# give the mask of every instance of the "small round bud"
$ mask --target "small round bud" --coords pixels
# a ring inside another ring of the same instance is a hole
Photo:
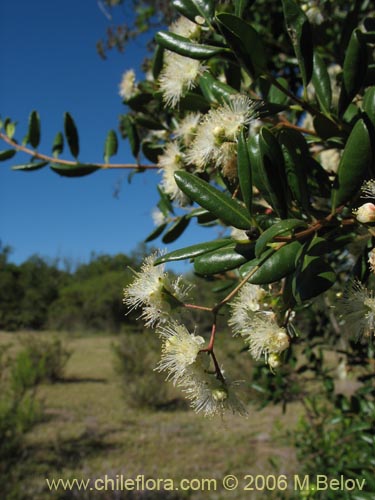
[[[275,353],[271,353],[268,357],[268,363],[271,370],[274,370],[280,367],[281,366],[281,362],[280,355]]]
[[[226,400],[228,397],[228,393],[226,389],[222,388],[221,389],[217,389],[213,390],[212,395],[213,399],[218,402],[222,402]]]
[[[353,211],[353,213],[356,217],[357,220],[362,223],[370,223],[375,222],[375,205],[372,203],[365,203],[357,209]]]

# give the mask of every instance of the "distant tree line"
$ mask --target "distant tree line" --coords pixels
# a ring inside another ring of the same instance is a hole
[[[123,254],[111,255],[92,255],[89,262],[74,266],[59,259],[45,259],[35,254],[19,265],[10,262],[11,247],[0,245],[0,329],[8,331],[23,329],[40,330],[44,329],[71,330],[81,329],[119,331],[122,325],[136,322],[136,314],[126,315],[126,309],[122,302],[123,288],[134,278],[130,268],[136,269],[145,254],[141,247],[128,256]]]

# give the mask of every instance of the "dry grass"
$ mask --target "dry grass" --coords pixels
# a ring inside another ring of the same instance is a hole
[[[45,491],[45,478],[74,477],[83,478],[122,474],[127,477],[134,477],[140,474],[156,478],[215,478],[220,479],[227,474],[234,474],[241,479],[247,474],[294,474],[297,469],[293,449],[287,445],[284,433],[295,425],[300,409],[297,405],[290,405],[286,414],[282,414],[280,408],[270,407],[258,412],[250,406],[248,419],[235,416],[230,416],[224,419],[206,419],[189,411],[146,411],[129,408],[124,397],[121,379],[114,369],[114,356],[112,345],[118,341],[118,337],[100,336],[90,336],[79,338],[64,337],[65,344],[73,353],[68,362],[64,380],[56,384],[40,386],[38,397],[44,401],[46,419],[35,427],[27,436],[27,464],[23,485],[30,493],[30,498],[68,498]],[[232,494],[219,487],[216,493],[204,493],[204,498],[212,499],[231,498],[264,498],[264,492],[251,496],[251,492],[237,492]],[[17,341],[15,334],[0,334],[0,344]],[[202,498],[203,492],[197,492],[188,497],[194,499]],[[276,469],[271,466],[270,459],[278,464]]]

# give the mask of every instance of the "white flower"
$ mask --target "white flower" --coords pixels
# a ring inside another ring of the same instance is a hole
[[[189,198],[181,191],[176,182],[174,176],[175,172],[184,168],[183,159],[184,155],[181,151],[177,142],[168,142],[163,153],[163,154],[158,157],[158,165],[162,174],[162,178],[161,185],[165,193],[182,206],[186,205],[189,201]]]
[[[231,316],[228,322],[235,334],[240,334],[252,327],[254,313],[260,310],[260,305],[266,296],[266,292],[260,286],[248,283],[245,283],[235,298],[230,304],[231,310]]]
[[[214,373],[207,372],[195,373],[195,376],[190,376],[183,385],[183,390],[191,401],[192,408],[198,413],[202,412],[206,416],[224,415],[228,411],[234,414],[244,415],[248,414],[243,404],[236,394],[233,387],[237,384],[228,380],[219,378]]]
[[[228,153],[233,153],[233,148],[238,138],[241,128],[249,123],[256,110],[256,105],[246,96],[239,94],[233,97],[230,102],[216,109],[211,109],[203,119],[198,126],[195,138],[192,145],[187,154],[188,161],[194,164],[199,170],[203,170],[208,163],[212,161],[222,166],[229,160]]]
[[[205,70],[205,66],[198,60],[192,59],[166,50],[164,54],[164,66],[159,77],[159,82],[160,88],[163,94],[163,98],[168,106],[175,107],[183,96],[196,85],[196,80]]]
[[[343,300],[343,318],[349,332],[356,332],[356,338],[358,339],[363,336],[369,337],[375,331],[375,300],[371,291],[364,287],[362,283],[358,281],[353,281]]]
[[[259,312],[255,314],[254,313],[252,326],[250,330],[241,334],[245,342],[249,345],[249,349],[254,359],[259,360],[263,354],[266,358],[271,354],[279,354],[289,347],[289,337],[285,329],[278,326],[272,313]]]
[[[166,216],[162,211],[157,208],[154,208],[151,215],[155,226],[160,226],[166,222],[167,222],[168,218]]]
[[[248,235],[247,237],[246,231],[238,229],[238,228],[231,227],[230,235],[232,239],[233,239],[237,241],[244,241],[248,242],[249,240]]]
[[[324,22],[324,18],[322,13],[319,8],[319,2],[316,0],[307,0],[309,1],[303,3],[301,7],[305,12],[309,20],[312,24],[316,24],[319,25],[323,23]]]
[[[141,316],[145,321],[146,326],[153,326],[158,323],[163,323],[169,320],[177,307],[183,303],[190,288],[182,283],[182,278],[180,277],[173,281],[169,279],[168,274],[164,270],[164,265],[154,266],[154,263],[158,255],[157,251],[151,255],[147,257],[141,267],[141,272],[135,272],[136,276],[135,280],[124,289],[124,298],[123,302],[130,307],[130,311],[140,307],[143,309]]]
[[[175,132],[175,137],[182,140],[187,147],[192,141],[196,132],[198,124],[201,118],[201,114],[198,112],[191,112],[186,115],[178,124],[178,126]]]
[[[135,84],[135,80],[136,78],[135,73],[133,69],[130,69],[123,74],[121,84],[120,82],[119,89],[119,95],[125,100],[127,100],[134,96],[137,90],[137,88]]]
[[[375,180],[373,179],[365,182],[364,183],[361,189],[362,195],[361,197],[366,198],[375,198]]]
[[[203,361],[207,359],[207,355],[202,353],[202,356],[198,356],[199,352],[204,347],[205,341],[201,336],[197,336],[189,333],[185,326],[174,322],[161,327],[158,330],[162,339],[162,354],[161,359],[156,369],[159,371],[169,371],[167,379],[172,379],[175,385],[182,377],[186,376],[186,372],[189,366],[196,363],[203,369],[204,364]]]
[[[169,31],[173,33],[181,36],[186,38],[195,39],[199,37],[201,31],[201,27],[188,19],[188,18],[181,16],[174,22],[173,22],[169,28]]]
[[[325,171],[330,172],[336,173],[342,156],[342,151],[335,149],[329,149],[322,151],[319,155],[319,160],[321,164]]]
[[[367,223],[371,223],[375,222],[375,205],[372,203],[366,203],[361,206],[355,210],[353,210],[353,214],[355,215],[357,220],[361,223],[365,224]]]

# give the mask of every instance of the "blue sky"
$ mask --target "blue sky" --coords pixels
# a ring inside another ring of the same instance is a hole
[[[40,112],[42,123],[42,140],[38,151],[49,154],[54,135],[62,129],[64,112],[69,111],[76,121],[80,134],[80,159],[85,162],[102,161],[104,141],[108,130],[117,127],[118,115],[125,111],[117,90],[123,72],[131,67],[139,68],[145,52],[141,42],[135,42],[122,55],[113,49],[105,62],[98,56],[95,45],[98,39],[103,38],[109,22],[99,8],[96,0],[85,1],[67,0],[58,3],[47,0],[19,0],[15,2],[8,0],[0,3],[0,63],[2,71],[0,82],[0,113],[2,117],[9,116],[18,123],[16,138],[21,141],[26,132],[29,113],[34,109]],[[14,249],[10,259],[18,264],[34,253],[47,257],[65,257],[77,262],[87,261],[91,252],[112,254],[130,251],[152,231],[153,224],[150,214],[157,201],[156,184],[159,178],[155,170],[134,177],[130,186],[127,181],[128,172],[115,170],[99,171],[88,177],[75,179],[63,178],[46,169],[31,173],[10,171],[10,166],[15,163],[24,163],[27,157],[19,153],[12,161],[0,163],[0,237],[3,244],[9,245]],[[189,227],[185,236],[176,243],[169,246],[169,250],[211,238],[206,229]],[[127,142],[121,140],[119,152],[111,161],[118,163],[133,162]],[[113,196],[118,183],[122,185],[118,199]],[[121,11],[116,11],[118,16],[114,21],[121,21]],[[64,152],[64,158],[70,159],[69,154]],[[7,149],[2,142],[0,150]]]

